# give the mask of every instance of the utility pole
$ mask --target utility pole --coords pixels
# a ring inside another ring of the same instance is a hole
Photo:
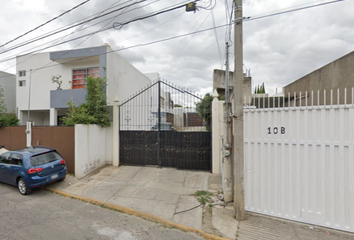
[[[245,217],[244,190],[244,138],[243,115],[243,82],[244,78],[243,71],[243,31],[242,22],[243,18],[242,7],[242,0],[234,0],[235,4],[234,42],[234,55],[235,53],[234,63],[235,71],[234,69],[233,84],[234,88],[233,93],[233,104],[232,108],[233,114],[233,162],[234,184],[234,202],[235,216],[236,220],[243,220]]]
[[[230,154],[230,135],[232,134],[230,131],[231,127],[230,112],[230,108],[229,85],[230,80],[229,77],[229,44],[227,41],[226,46],[226,59],[225,90],[225,99],[224,112],[225,132],[223,144],[224,144],[223,149],[224,147],[223,156],[223,183],[222,181],[223,186],[224,200],[225,202],[229,202],[234,199],[233,188],[234,185],[233,180],[234,179],[233,174],[233,169],[232,160]]]

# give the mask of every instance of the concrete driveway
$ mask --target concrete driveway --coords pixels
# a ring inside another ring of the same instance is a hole
[[[116,167],[108,166],[101,169],[95,173],[80,180],[78,180],[70,175],[64,182],[51,185],[50,187],[69,193],[110,203],[115,204],[158,216],[166,220],[172,221],[183,225],[198,229],[202,229],[202,208],[198,207],[192,210],[178,214],[177,213],[200,205],[196,198],[192,195],[199,190],[208,190],[208,182],[209,172],[178,170],[170,168],[163,168],[126,166]]]
[[[50,185],[47,187],[64,195],[86,201],[97,200],[96,204],[107,206],[117,210],[128,207],[128,211],[120,210],[129,214],[129,208],[138,211],[139,217],[145,218],[144,212],[158,217],[147,218],[153,221],[157,221],[166,226],[177,227],[170,222],[177,223],[180,230],[197,232],[209,239],[237,239],[241,240],[246,239],[307,239],[346,240],[353,239],[354,235],[329,229],[258,215],[246,214],[246,220],[239,222],[235,220],[232,203],[225,207],[217,204],[212,207],[211,218],[208,223],[208,211],[204,210],[193,194],[200,190],[204,190],[215,193],[221,190],[221,175],[200,171],[179,170],[171,168],[163,168],[122,166],[118,167],[107,166],[78,181],[75,177],[69,175],[63,182]]]

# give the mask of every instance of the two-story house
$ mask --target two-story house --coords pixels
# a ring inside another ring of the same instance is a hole
[[[60,118],[65,115],[68,109],[68,102],[72,100],[77,106],[85,102],[86,90],[85,88],[87,76],[101,77],[107,79],[106,93],[108,105],[112,106],[116,96],[121,100],[125,99],[132,95],[140,89],[150,83],[150,79],[115,52],[107,45],[80,49],[49,52],[27,55],[17,56],[16,92],[17,114],[21,124],[25,124],[28,120],[33,121],[34,125],[49,125],[54,126],[60,124]],[[57,83],[52,81],[57,79]]]

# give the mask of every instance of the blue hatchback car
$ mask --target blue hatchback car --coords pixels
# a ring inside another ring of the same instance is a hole
[[[23,195],[29,194],[33,188],[37,188],[50,183],[58,181],[62,181],[66,178],[67,170],[65,161],[55,149],[41,146],[41,147],[26,148],[13,151],[8,151],[0,155],[0,182],[6,183],[12,185],[18,186],[19,192]]]

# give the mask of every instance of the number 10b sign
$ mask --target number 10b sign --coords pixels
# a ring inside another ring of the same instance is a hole
[[[285,127],[279,127],[281,128],[276,127],[270,128],[272,127],[268,127],[268,134],[285,134]]]

